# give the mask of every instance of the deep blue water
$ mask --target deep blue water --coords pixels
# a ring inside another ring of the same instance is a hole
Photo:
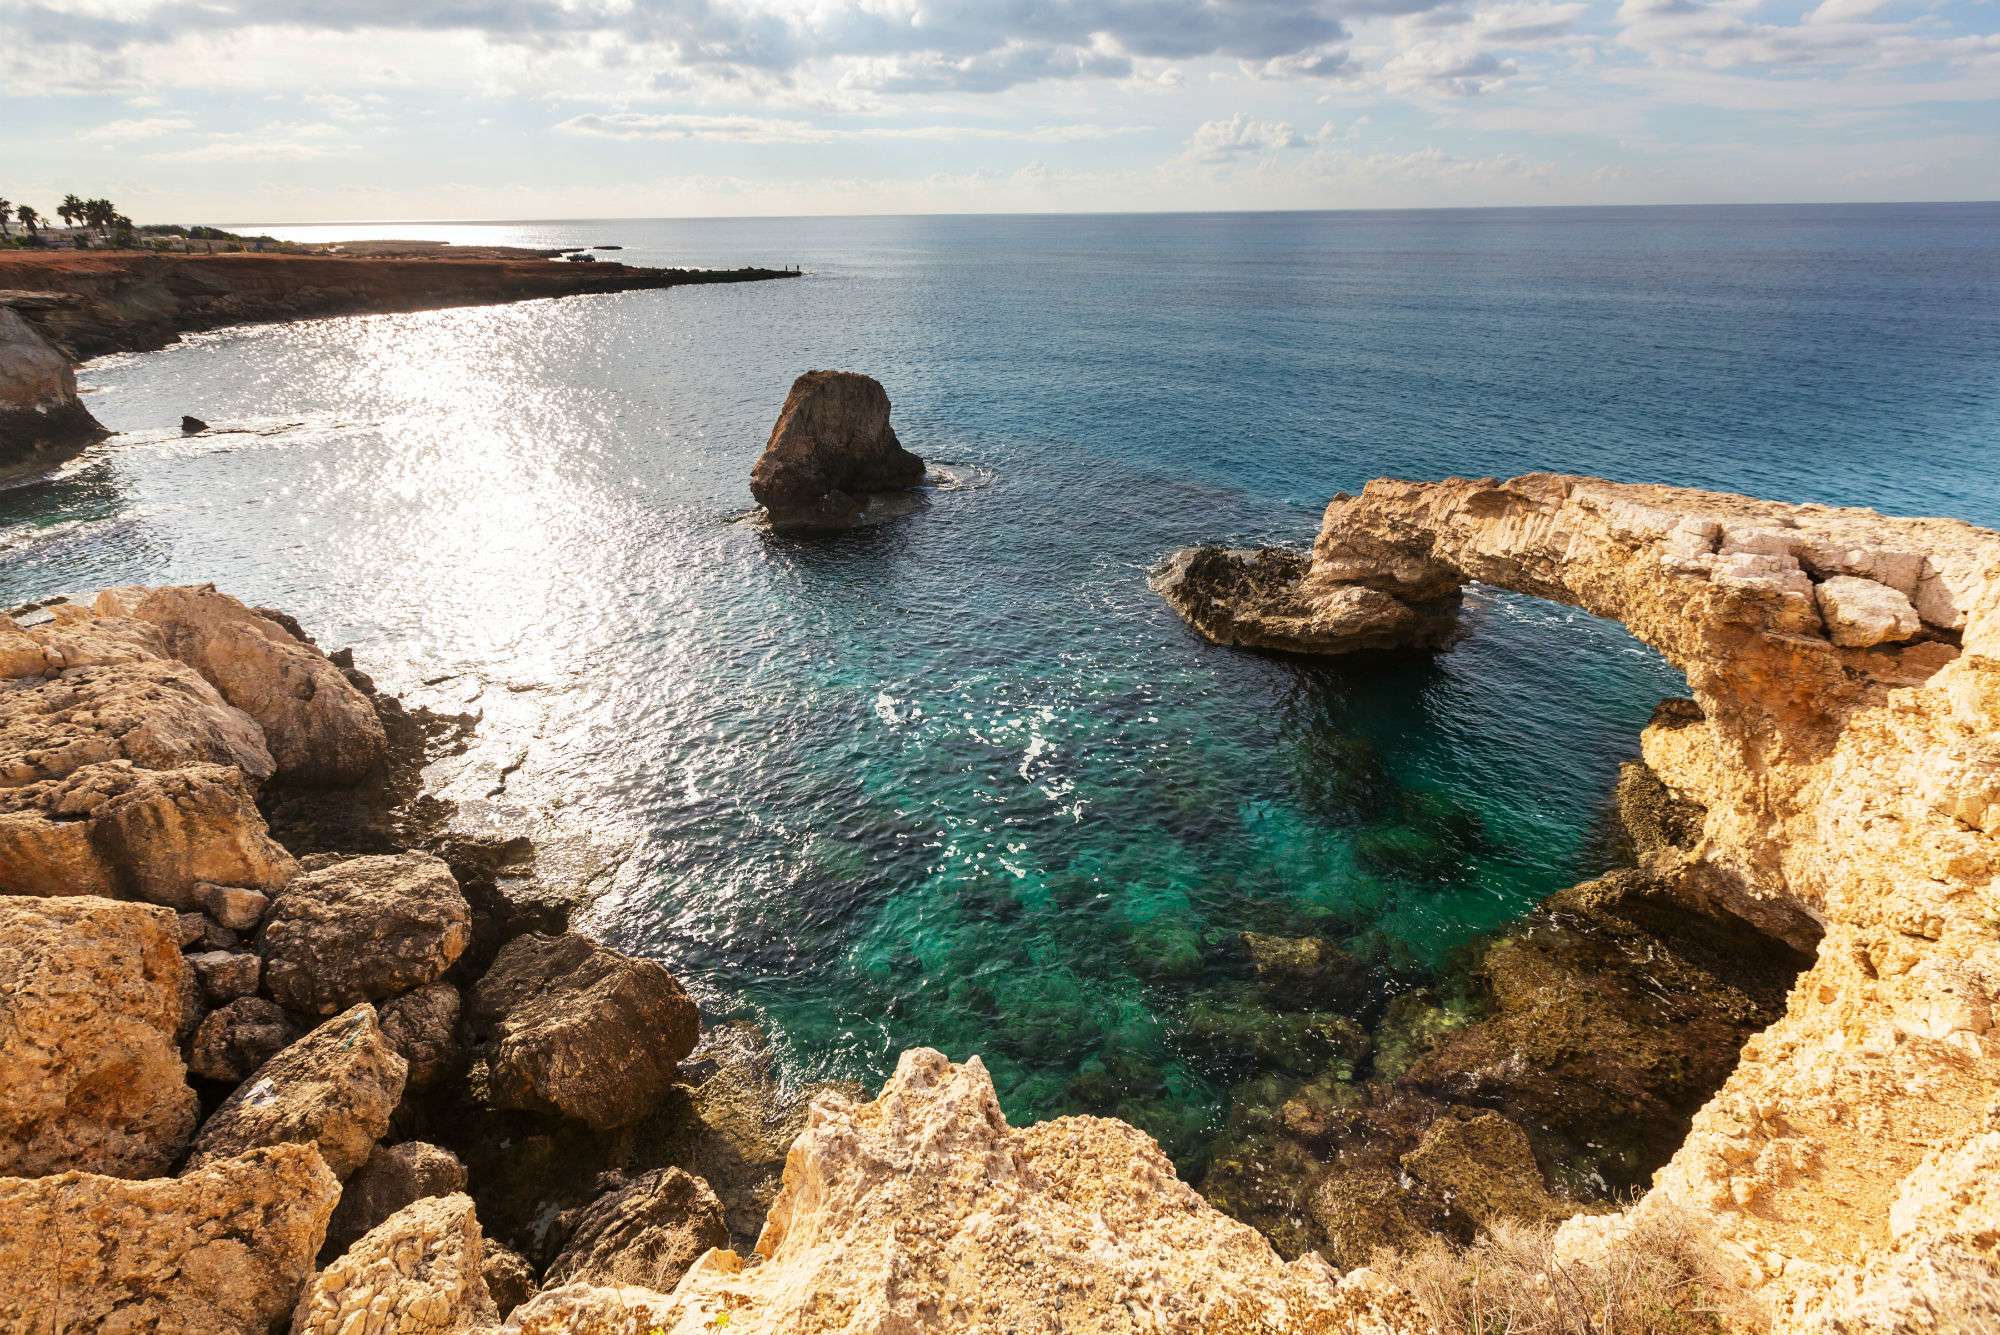
[[[1309,542],[1327,497],[1375,477],[1569,470],[2000,523],[2000,205],[1092,217],[920,218],[383,226],[376,233],[551,244],[621,243],[633,263],[805,265],[795,281],[229,331],[86,368],[93,410],[126,433],[47,482],[0,493],[0,601],[121,582],[212,580],[253,602],[280,604],[413,700],[482,715],[475,753],[442,777],[470,811],[536,827],[551,867],[605,890],[592,929],[669,962],[714,1013],[762,1017],[797,1077],[879,1077],[911,1043],[985,1056],[1014,1118],[1113,1111],[1147,1126],[1192,1164],[1245,1071],[1241,1052],[1219,1052],[1214,1015],[1257,1018],[1236,940],[1243,930],[1333,936],[1373,963],[1386,989],[1420,980],[1452,949],[1589,871],[1588,835],[1649,711],[1678,676],[1612,625],[1511,595],[1475,598],[1470,639],[1444,657],[1310,665],[1203,646],[1145,588],[1148,566],[1190,540]],[[740,522],[748,472],[793,375],[814,366],[866,370],[886,384],[905,443],[976,480],[894,524],[825,540],[776,539]],[[182,412],[248,431],[180,440]]]

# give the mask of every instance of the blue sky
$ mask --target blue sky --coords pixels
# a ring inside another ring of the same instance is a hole
[[[109,194],[137,219],[271,221],[1046,210],[1395,207],[1439,205],[2000,198],[2000,0],[1786,0],[500,0],[0,0],[0,194],[50,210],[64,193]]]

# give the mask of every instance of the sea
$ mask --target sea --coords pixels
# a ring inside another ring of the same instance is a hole
[[[880,1081],[911,1045],[984,1060],[1015,1122],[1081,1112],[1127,1117],[1195,1174],[1242,1087],[1268,1074],[1243,934],[1324,937],[1360,959],[1383,996],[1429,984],[1546,895],[1601,869],[1609,791],[1656,702],[1686,689],[1678,672],[1615,625],[1536,599],[1474,589],[1463,642],[1445,654],[1307,661],[1204,644],[1147,587],[1152,566],[1192,542],[1309,544],[1328,500],[1373,478],[1575,472],[2000,524],[2000,204],[1213,214],[238,225],[290,239],[424,237],[479,244],[604,247],[602,259],[689,267],[798,266],[797,279],[225,330],[82,367],[90,410],[120,434],[47,478],[0,492],[0,605],[115,584],[211,581],[251,603],[280,606],[408,701],[478,719],[473,745],[437,772],[467,819],[535,831],[547,876],[595,899],[579,924],[613,944],[666,962],[715,1021],[761,1023],[786,1081]],[[813,367],[863,371],[885,384],[900,438],[939,469],[915,513],[831,537],[775,536],[748,519],[747,476],[794,377]],[[215,428],[183,438],[184,412]]]

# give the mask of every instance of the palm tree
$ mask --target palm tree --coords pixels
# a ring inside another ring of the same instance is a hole
[[[67,225],[73,226],[76,220],[83,215],[83,202],[75,193],[66,195],[57,212]]]
[[[0,235],[12,235],[7,226],[7,220],[12,206],[10,201],[0,197]]]
[[[26,204],[18,205],[16,212],[19,220],[32,237],[37,234],[37,225],[41,219],[37,210]]]

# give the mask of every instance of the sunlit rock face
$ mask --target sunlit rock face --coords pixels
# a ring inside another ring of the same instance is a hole
[[[871,494],[909,490],[919,485],[924,477],[924,461],[901,445],[890,422],[890,401],[879,381],[853,372],[809,371],[794,382],[764,451],[751,470],[751,494],[767,511],[774,527],[785,529],[842,528],[862,520]]]
[[[830,1094],[818,1101],[786,1164],[784,1183],[751,1259],[723,1250],[708,1252],[671,1293],[573,1284],[547,1290],[514,1313],[509,1326],[525,1335],[593,1335],[623,1331],[844,1332],[1007,1330],[1084,1335],[1142,1330],[1183,1335],[1323,1335],[1417,1329],[1405,1300],[1362,1271],[1340,1280],[1318,1257],[1283,1263],[1259,1233],[1221,1214],[1183,1183],[1150,1137],[1117,1120],[1072,1116],[1018,1130],[1008,1127],[984,1068],[976,1058],[956,1066],[935,1051],[907,1051],[878,1099],[865,1103]]]
[[[81,403],[70,361],[31,324],[7,304],[0,301],[0,467],[34,460],[39,454],[87,444],[108,434]]]
[[[1553,475],[1508,480],[1378,481],[1330,506],[1297,597],[1307,603],[1362,586],[1409,599],[1475,581],[1561,601],[1619,621],[1686,673],[1696,705],[1659,716],[1643,737],[1644,757],[1675,795],[1707,810],[1693,849],[1655,852],[1652,868],[1693,901],[1734,913],[1817,955],[1778,1022],[1754,1040],[1637,1212],[1677,1205],[1706,1216],[1786,1328],[1897,1328],[1988,1305],[2000,1223],[1992,1193],[1968,1190],[1948,1165],[1986,1164],[2000,1107],[2000,1037],[1992,1009],[2000,988],[2000,919],[1992,890],[2000,859],[2000,535],[1962,523]],[[1624,1226],[1615,1218],[1570,1221],[1565,1246],[1600,1246]]]

